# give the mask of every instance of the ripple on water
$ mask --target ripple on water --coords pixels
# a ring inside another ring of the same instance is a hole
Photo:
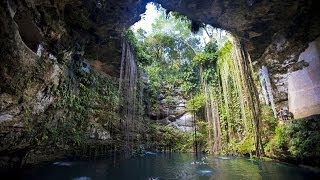
[[[53,165],[62,166],[70,166],[73,164],[70,162],[54,162]]]
[[[146,180],[158,180],[160,178],[157,177],[153,178],[155,177],[150,177]]]
[[[205,165],[209,163],[202,161],[200,161],[202,162],[198,161],[194,161],[189,164],[194,165]]]
[[[80,176],[82,177],[77,177],[72,180],[91,180],[91,178],[86,176]]]
[[[63,160],[57,160],[47,164],[22,169],[18,176],[27,179],[56,179],[72,179],[76,180],[107,179],[113,180],[140,179],[148,180],[155,179],[205,179],[223,179],[227,180],[240,179],[286,179],[290,180],[299,179],[303,180],[320,179],[320,174],[297,166],[270,161],[269,162],[256,160],[252,162],[245,158],[230,156],[214,156],[208,155],[208,158],[195,158],[193,153],[171,153],[173,154],[158,153],[155,158],[151,156],[149,157],[139,157],[118,161],[116,165],[113,164],[117,159],[98,161],[72,161],[67,159]]]
[[[198,170],[198,174],[202,176],[209,176],[213,175],[213,171],[208,169],[201,169],[203,170]]]
[[[200,164],[200,162],[198,161],[195,161],[191,162],[191,165]]]
[[[157,153],[149,151],[146,151],[145,154],[148,155],[156,155]]]
[[[219,156],[218,159],[227,160],[232,159],[232,157],[224,156]]]

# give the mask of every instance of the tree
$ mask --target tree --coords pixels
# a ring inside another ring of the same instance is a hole
[[[174,86],[182,86],[188,93],[188,94],[196,88],[198,79],[197,76],[197,67],[193,65],[192,59],[197,53],[201,51],[201,44],[198,36],[192,33],[189,28],[191,22],[186,17],[182,16],[178,17],[173,15],[176,13],[171,13],[167,14],[163,9],[158,9],[162,12],[152,25],[152,31],[148,33],[142,29],[138,29],[134,32],[137,40],[136,48],[138,60],[149,75],[151,82],[152,94],[155,95],[157,94],[160,86],[164,84],[170,84]]]

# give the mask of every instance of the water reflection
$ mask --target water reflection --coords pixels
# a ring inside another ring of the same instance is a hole
[[[70,179],[82,180],[95,179],[127,179],[150,180],[155,179],[159,180],[166,179],[220,179],[224,180],[233,179],[241,179],[245,180],[250,179],[286,179],[290,180],[299,179],[320,179],[320,175],[312,171],[295,166],[276,162],[266,162],[251,160],[243,158],[229,157],[200,156],[196,158],[193,154],[165,153],[158,153],[150,156],[137,157],[126,160],[115,159],[71,161],[59,161],[50,163],[36,167],[23,169],[19,174],[18,179]],[[71,166],[65,166],[68,162]],[[118,162],[115,164],[112,162]]]
[[[72,179],[75,180],[91,180],[91,178],[89,177],[83,176],[85,177],[79,177]]]
[[[198,173],[199,175],[204,176],[212,176],[213,172],[212,170],[206,169],[201,169],[203,170],[199,170]]]
[[[70,166],[73,164],[70,162],[54,162],[53,165],[62,166]]]

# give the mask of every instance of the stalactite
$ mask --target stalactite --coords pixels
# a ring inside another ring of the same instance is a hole
[[[43,54],[44,50],[44,48],[42,44],[39,44],[37,50],[37,54],[40,58]]]
[[[265,98],[266,104],[269,104],[269,101],[272,108],[274,115],[274,117],[277,117],[277,114],[275,106],[274,97],[273,97],[271,84],[269,74],[267,67],[263,66],[262,67],[260,70],[260,79],[263,93]]]
[[[260,70],[260,80],[262,93],[264,97],[265,102],[268,106],[269,103],[269,100],[266,88],[266,84],[263,72]]]

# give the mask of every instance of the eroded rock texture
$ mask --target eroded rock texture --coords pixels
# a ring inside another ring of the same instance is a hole
[[[185,96],[184,98],[184,94],[180,88],[175,87],[171,87],[167,85],[162,87],[160,93],[157,98],[159,105],[155,105],[155,107],[152,107],[149,113],[149,115],[150,119],[158,123],[160,123],[164,125],[169,125],[178,129],[184,132],[192,132],[194,128],[194,117],[192,113],[188,111],[186,103],[187,101]]]
[[[314,114],[319,114],[320,110],[320,56],[319,52],[320,48],[320,38],[317,38],[316,40],[310,43],[308,47],[304,52],[300,54],[298,62],[295,68],[296,71],[289,73],[288,78],[288,92],[289,106],[290,110],[295,116],[295,118],[300,118],[308,116]]]
[[[21,1],[8,0],[7,2],[2,3],[7,14],[11,13],[21,29],[20,35],[24,37],[28,44],[34,48],[37,42],[29,42],[32,41],[45,41],[52,53],[59,54],[64,50],[74,48],[75,44],[84,45],[84,54],[89,59],[99,68],[110,74],[118,76],[120,49],[120,38],[124,31],[134,23],[139,20],[139,16],[145,11],[145,6],[148,1],[142,1],[124,0],[116,1],[94,0],[83,1],[79,0],[49,1],[50,0],[39,1],[35,0]],[[195,1],[189,0],[179,1],[157,0],[155,2],[159,3],[166,9],[180,12],[195,21],[212,25],[229,31],[239,37],[249,52],[253,61],[259,60],[263,63],[265,59],[273,64],[280,64],[275,68],[280,71],[288,67],[281,67],[282,62],[286,60],[297,61],[297,55],[292,55],[301,52],[308,42],[316,38],[319,34],[319,18],[316,7],[315,1],[273,1],[255,0],[223,1],[217,0],[213,1],[203,0]],[[33,40],[28,40],[28,36],[30,29],[33,33]],[[34,28],[29,28],[33,25],[38,26],[38,30]]]
[[[0,167],[4,166],[15,167],[20,166],[26,160],[34,161],[47,159],[58,154],[60,151],[64,153],[78,147],[87,138],[97,141],[108,140],[117,133],[117,124],[108,123],[118,118],[118,102],[116,102],[118,86],[117,79],[104,74],[95,73],[83,55],[83,45],[80,40],[86,39],[76,35],[70,36],[67,32],[66,20],[61,19],[67,4],[61,4],[48,1],[6,1],[1,3],[0,10],[0,24],[1,28],[0,35],[0,124]],[[111,125],[114,132],[111,132]]]

